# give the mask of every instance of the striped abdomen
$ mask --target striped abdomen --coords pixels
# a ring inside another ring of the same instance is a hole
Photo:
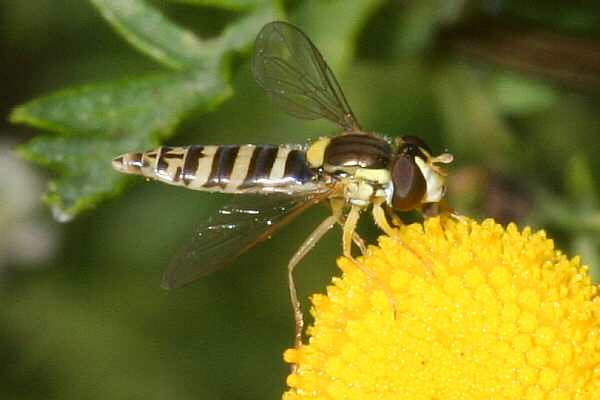
[[[304,151],[283,146],[225,145],[210,145],[206,146],[195,145],[184,147],[161,147],[157,149],[139,153],[127,153],[112,160],[112,167],[120,172],[140,175],[167,183],[195,190],[237,193],[268,190],[293,191],[301,185],[312,184],[317,178],[317,174],[308,167]]]

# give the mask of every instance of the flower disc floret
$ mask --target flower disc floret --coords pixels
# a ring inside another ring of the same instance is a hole
[[[399,240],[385,236],[379,237],[379,247],[372,246],[358,261],[382,280],[393,295],[397,306],[397,318],[393,317],[392,306],[384,288],[361,271],[348,258],[337,259],[344,276],[335,279],[325,295],[312,296],[314,323],[308,330],[309,343],[285,353],[285,361],[297,364],[297,370],[288,377],[289,390],[283,396],[284,400],[309,399],[438,399],[442,400],[465,399],[597,399],[600,392],[600,304],[597,286],[592,284],[587,267],[580,264],[579,256],[569,260],[542,231],[534,233],[528,228],[519,231],[514,223],[505,228],[489,219],[480,224],[465,217],[457,221],[431,218],[422,224],[403,226],[398,232]]]

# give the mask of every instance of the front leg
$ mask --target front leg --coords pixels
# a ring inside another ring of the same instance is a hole
[[[404,223],[401,218],[397,215],[395,211],[389,204],[385,203],[383,203],[383,205],[387,214],[391,219],[392,220],[392,224],[396,227],[400,227],[405,224]]]
[[[401,240],[396,231],[390,226],[385,214],[385,212],[382,206],[384,200],[373,202],[373,207],[372,212],[374,220],[377,226],[384,231],[384,233],[393,238],[403,247],[416,257],[426,268],[432,275],[435,275],[433,268],[428,262],[423,259],[421,255]]]
[[[448,205],[445,199],[443,199],[438,203],[426,203],[422,205],[421,210],[423,215],[425,219],[439,215],[444,216],[448,216],[456,220],[460,219],[463,216],[457,212]]]
[[[456,220],[459,220],[462,216],[462,215],[449,206],[445,198],[444,198],[440,201],[439,206],[440,206],[442,210],[441,214],[444,215],[448,215],[452,218]]]
[[[372,272],[357,261],[351,254],[351,246],[352,240],[360,214],[360,209],[358,206],[352,205],[349,213],[343,226],[343,235],[342,239],[343,243],[343,255],[351,261],[356,266],[378,285],[379,285],[388,297],[392,311],[393,318],[397,320],[397,308],[395,300],[392,293],[386,284],[377,276]]]

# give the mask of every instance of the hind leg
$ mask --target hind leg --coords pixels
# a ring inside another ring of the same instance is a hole
[[[288,275],[290,297],[294,312],[295,324],[294,347],[297,348],[302,344],[302,335],[304,324],[303,315],[298,298],[293,275],[293,271],[297,265],[324,235],[327,232],[337,223],[339,216],[337,215],[331,215],[324,220],[307,238],[298,249],[289,262],[287,267]],[[293,370],[296,366],[292,366]]]

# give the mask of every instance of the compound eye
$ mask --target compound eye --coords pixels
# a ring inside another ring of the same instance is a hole
[[[402,137],[402,142],[399,147],[399,153],[410,154],[414,156],[418,156],[426,160],[426,158],[421,149],[425,150],[427,153],[431,154],[431,149],[421,138],[414,136],[409,135]]]
[[[398,155],[410,156],[413,157],[421,156],[422,152],[420,151],[419,147],[414,144],[410,143],[404,143],[399,147],[398,151]]]
[[[418,207],[426,192],[426,181],[420,169],[414,160],[414,156],[400,154],[395,160],[391,170],[392,180],[394,186],[394,190],[392,198],[392,205],[395,210],[402,211],[407,211]]]

